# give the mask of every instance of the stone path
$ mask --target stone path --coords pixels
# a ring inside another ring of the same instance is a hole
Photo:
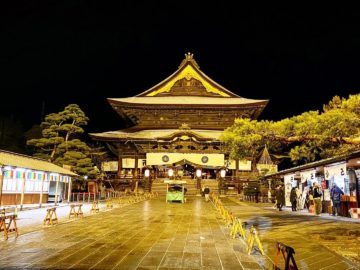
[[[40,229],[35,225],[35,231],[20,235],[16,240],[12,235],[7,241],[0,240],[0,268],[5,269],[148,269],[272,269],[276,241],[281,241],[295,248],[295,257],[300,269],[360,269],[360,264],[338,249],[346,250],[343,245],[344,233],[352,237],[350,242],[344,242],[349,249],[347,253],[358,252],[360,244],[356,234],[359,225],[307,216],[295,215],[288,212],[278,212],[255,204],[241,203],[233,199],[222,199],[225,206],[250,225],[257,226],[266,253],[265,257],[256,252],[251,255],[246,254],[244,241],[240,239],[230,239],[229,230],[211,203],[206,203],[202,197],[189,197],[186,204],[173,203],[167,204],[163,198],[154,199],[91,215],[79,220]],[[26,227],[20,231],[30,231],[32,227]]]

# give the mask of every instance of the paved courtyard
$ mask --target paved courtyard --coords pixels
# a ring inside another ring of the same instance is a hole
[[[360,224],[335,221],[283,212],[279,213],[272,209],[253,204],[241,203],[234,199],[223,199],[224,205],[244,221],[257,227],[265,249],[265,257],[256,252],[251,255],[246,254],[244,241],[240,239],[230,239],[228,229],[212,204],[204,202],[202,197],[189,197],[186,204],[174,203],[166,204],[164,198],[159,198],[141,202],[88,216],[72,222],[61,222],[57,225],[36,230],[31,232],[30,228],[23,228],[27,233],[23,234],[20,227],[20,236],[16,239],[11,235],[8,241],[0,240],[0,268],[5,269],[17,268],[24,269],[272,269],[276,240],[281,241],[295,248],[295,257],[300,269],[360,269],[360,263],[350,255],[359,252],[359,235],[355,234],[360,228]],[[345,248],[349,248],[349,255],[343,252]]]

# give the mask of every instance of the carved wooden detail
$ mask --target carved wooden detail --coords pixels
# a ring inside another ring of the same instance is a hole
[[[222,97],[222,96],[216,93],[207,91],[204,85],[198,80],[194,78],[190,77],[187,77],[177,80],[168,92],[162,92],[156,95],[157,96],[195,96],[214,97]]]
[[[225,110],[221,108],[213,108],[209,107],[205,108],[166,108],[159,106],[158,108],[154,109],[149,108],[145,109],[126,107],[128,108],[123,108],[124,112],[132,122],[137,129],[159,129],[178,128],[183,123],[187,123],[192,127],[197,127],[197,129],[211,129],[222,130],[232,125],[236,118],[254,118],[254,116],[259,110],[255,108]]]

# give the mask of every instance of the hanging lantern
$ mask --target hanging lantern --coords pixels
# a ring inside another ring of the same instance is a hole
[[[201,178],[202,174],[202,170],[201,169],[197,169],[196,172],[196,177]]]

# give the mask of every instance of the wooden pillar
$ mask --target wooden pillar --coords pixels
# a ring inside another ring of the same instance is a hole
[[[58,199],[58,190],[59,178],[60,178],[58,175],[56,183],[55,196],[55,207],[57,205]]]
[[[43,197],[43,193],[44,179],[45,178],[44,175],[43,175],[41,183],[40,197],[39,200],[39,206],[41,209]]]
[[[134,177],[137,181],[138,175],[138,155],[135,155],[135,168]]]
[[[119,179],[121,177],[122,165],[122,155],[120,151],[118,153],[118,170],[117,175]]]
[[[134,191],[137,195],[138,191],[138,156],[139,155],[135,154],[135,166],[134,170],[133,177],[135,180],[135,187]]]
[[[3,185],[3,178],[4,180],[3,168],[0,168],[0,206],[2,206],[2,201]]]
[[[136,180],[135,184],[134,193],[137,194],[138,192],[138,181]]]
[[[68,188],[68,198],[67,199],[68,203],[70,203],[71,191],[72,186],[72,182],[71,177],[69,177]]]
[[[237,159],[235,160],[236,164],[235,173],[235,178],[237,179],[238,178],[239,166],[239,160]]]
[[[22,185],[21,192],[20,208],[21,211],[23,208],[24,199],[25,185],[26,175],[27,174],[23,173]]]

